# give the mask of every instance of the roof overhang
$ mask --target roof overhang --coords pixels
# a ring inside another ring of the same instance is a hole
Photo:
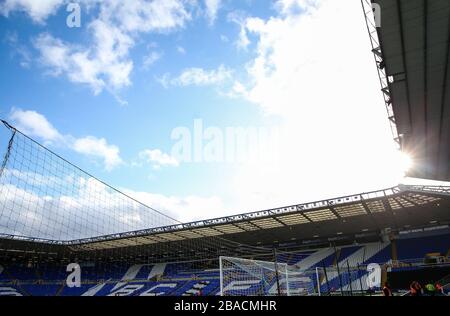
[[[414,165],[407,176],[444,181],[450,181],[450,84],[449,71],[450,61],[449,57],[450,29],[450,0],[362,0],[374,53],[379,71],[383,94],[388,110],[389,119],[396,129],[393,133],[402,151],[411,156]],[[372,10],[369,6],[370,2],[378,4],[381,11],[381,25],[375,27],[372,22],[373,18]]]

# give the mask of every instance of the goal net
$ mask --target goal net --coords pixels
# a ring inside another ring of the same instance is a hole
[[[314,275],[309,275],[301,271],[297,268],[290,266],[285,263],[277,263],[273,262],[238,258],[224,257],[220,257],[220,292],[222,296],[274,296],[281,295],[286,296],[311,295],[315,294]]]
[[[354,267],[347,267],[344,265],[338,267],[334,266],[330,267],[320,267],[316,268],[317,274],[317,281],[320,285],[319,289],[322,295],[357,295],[366,293],[369,288],[368,283],[369,274],[366,265],[361,265]],[[374,286],[373,289],[380,289]]]

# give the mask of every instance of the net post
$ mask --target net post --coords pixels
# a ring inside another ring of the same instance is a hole
[[[362,281],[362,279],[364,275],[364,273],[361,274],[361,277],[359,277],[360,275],[360,265],[358,262],[358,275],[357,275],[359,279],[360,286],[362,295],[364,295],[364,291]]]
[[[331,295],[331,291],[330,289],[328,277],[325,265],[325,264],[322,260],[322,264],[324,271],[324,272],[326,283],[327,284],[328,294]]]
[[[347,269],[349,277],[349,281],[350,295],[353,296],[352,283],[351,273],[348,259],[347,261]]]
[[[276,248],[273,248],[274,261],[275,267],[274,265],[276,278],[277,286],[278,296],[281,296],[281,292],[279,278],[279,274],[277,260],[277,253]]]
[[[334,250],[336,257],[336,261],[337,271],[339,279],[339,283],[340,287],[341,296],[344,296],[344,291],[342,281],[342,276],[340,272],[339,261],[339,257],[340,253],[338,254],[335,244],[334,246]]]
[[[8,143],[7,149],[4,156],[2,163],[0,167],[0,179],[3,174],[3,173],[6,168],[11,152],[15,136],[16,136],[16,131],[15,129],[11,129],[12,131],[12,133]],[[4,121],[1,121],[8,127],[10,127],[10,125]]]
[[[288,266],[287,262],[285,266],[286,274],[285,272],[286,276],[286,295],[289,296],[290,296],[289,285],[288,267]]]
[[[317,285],[318,295],[321,296],[320,281],[319,273],[318,269],[320,268],[316,267],[316,273]]]
[[[222,261],[223,257],[221,255],[219,258],[219,265],[220,277],[219,281],[220,279],[220,296],[224,296],[223,289],[223,259]]]

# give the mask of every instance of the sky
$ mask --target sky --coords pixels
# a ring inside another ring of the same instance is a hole
[[[78,0],[79,12],[63,0],[0,0],[0,117],[83,169],[143,202],[184,222],[268,209],[392,187],[403,181],[406,159],[397,150],[389,126],[360,1],[308,0]]]

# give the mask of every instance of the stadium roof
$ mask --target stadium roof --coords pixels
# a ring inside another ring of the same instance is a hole
[[[317,237],[334,237],[338,235],[359,233],[369,231],[379,231],[386,228],[396,229],[405,227],[422,225],[426,223],[439,224],[446,224],[450,222],[450,187],[435,187],[401,186],[390,189],[332,199],[251,213],[147,230],[80,240],[70,242],[74,250],[97,250],[184,240],[215,236],[222,236],[227,239],[248,244],[270,244],[290,241],[294,238],[301,241]]]
[[[36,247],[36,244],[47,245],[54,251],[63,248],[72,252],[83,254],[94,252],[114,253],[115,250],[135,248],[138,255],[141,249],[154,249],[155,254],[170,252],[176,249],[180,257],[185,257],[184,251],[192,250],[193,240],[198,241],[198,249],[207,245],[201,241],[213,237],[220,237],[237,244],[254,246],[261,245],[279,246],[288,243],[302,246],[329,244],[347,236],[352,236],[353,240],[369,237],[380,238],[380,232],[388,228],[394,231],[417,228],[443,226],[450,224],[450,187],[402,186],[390,189],[297,205],[264,211],[164,227],[66,242],[23,238],[2,235],[3,243],[9,238],[12,246],[8,249],[39,249],[43,251],[46,247]]]
[[[402,150],[413,158],[414,166],[407,175],[411,177],[450,181],[450,86],[449,69],[450,15],[450,0],[376,0],[371,2],[381,5],[381,27],[375,27],[371,13],[370,0],[362,0],[375,56],[379,69],[381,83],[390,119],[395,130],[394,135]]]

